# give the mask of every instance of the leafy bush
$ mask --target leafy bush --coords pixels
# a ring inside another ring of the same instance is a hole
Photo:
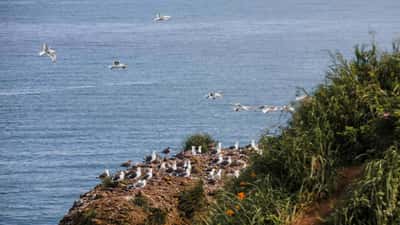
[[[101,184],[103,188],[110,188],[115,187],[119,184],[114,182],[113,182],[111,177],[106,177],[102,179],[102,184]]]
[[[193,219],[194,218],[196,213],[202,211],[205,205],[206,205],[206,201],[204,193],[203,184],[204,183],[200,182],[193,187],[187,190],[180,193],[178,203],[178,208],[181,212],[182,216],[189,219]]]
[[[202,150],[203,152],[207,152],[210,148],[210,146],[214,144],[215,142],[211,136],[209,134],[205,133],[197,133],[199,134],[195,134],[188,137],[186,139],[184,142],[184,150],[191,150],[192,146],[202,146]]]
[[[379,52],[375,44],[369,46],[355,46],[355,58],[348,61],[339,53],[335,54],[333,64],[327,74],[325,83],[317,87],[309,97],[296,104],[296,110],[286,128],[282,129],[278,136],[263,135],[259,142],[264,154],[253,158],[249,167],[237,180],[231,183],[226,192],[212,209],[211,217],[206,220],[206,224],[283,224],[289,221],[296,208],[315,200],[327,197],[335,190],[336,169],[341,166],[363,163],[386,156],[385,149],[397,144],[400,136],[400,44],[393,44],[393,52]],[[372,172],[364,185],[366,189],[350,198],[351,205],[347,206],[346,210],[355,210],[338,213],[336,224],[370,224],[367,220],[357,223],[341,220],[347,216],[357,218],[366,213],[371,221],[383,221],[371,224],[391,224],[398,221],[400,213],[393,208],[387,209],[389,202],[393,205],[397,204],[393,198],[397,195],[397,187],[389,182],[399,182],[393,173],[400,177],[398,169],[387,169],[387,172]],[[247,200],[238,202],[234,196],[241,190],[249,196]],[[376,185],[376,190],[381,190],[384,194],[367,189],[367,184]],[[375,200],[380,196],[387,198],[387,202]],[[240,211],[231,208],[241,202]],[[374,200],[364,201],[368,196]],[[385,167],[380,160],[382,164],[374,169]],[[386,189],[389,185],[394,189]],[[396,158],[393,152],[391,157]],[[379,186],[386,182],[385,186]],[[361,195],[365,191],[367,195]]]
[[[149,207],[148,199],[139,192],[139,194],[135,196],[135,197],[132,201],[133,204],[139,207],[141,207],[145,209],[146,211]]]
[[[366,224],[375,225],[395,225],[400,224],[400,155],[397,148],[391,147],[385,154],[385,158],[372,161],[367,164],[365,169],[363,178],[354,185],[354,188],[351,193],[344,202],[342,207],[338,207],[336,211],[332,216],[328,224],[337,225],[347,224],[362,225]]]
[[[94,209],[90,209],[86,211],[81,213],[80,214],[78,217],[78,224],[81,225],[92,225],[96,224],[92,221],[96,216],[96,211]]]
[[[293,203],[292,198],[283,191],[272,187],[270,178],[264,177],[257,185],[251,184],[247,184],[253,187],[252,191],[246,194],[245,192],[231,193],[225,193],[220,196],[217,205],[211,209],[210,214],[204,222],[206,224],[228,224],[241,225],[245,224],[260,225],[270,225],[285,224],[290,221],[296,210],[292,208]]]
[[[164,211],[158,208],[150,208],[149,211],[150,211],[150,215],[148,217],[145,222],[146,225],[162,225],[166,223],[166,219],[167,213]]]

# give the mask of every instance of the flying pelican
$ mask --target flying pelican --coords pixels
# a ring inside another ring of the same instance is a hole
[[[214,100],[218,98],[222,98],[223,96],[222,92],[209,92],[206,96],[207,99],[211,99]]]
[[[172,16],[164,15],[160,15],[160,13],[157,13],[155,18],[153,20],[157,22],[162,21],[166,21],[170,19],[171,17]]]
[[[46,43],[44,43],[42,47],[42,49],[39,53],[39,56],[45,56],[43,55],[49,56],[53,63],[57,62],[56,61],[56,52],[55,50],[48,47]]]

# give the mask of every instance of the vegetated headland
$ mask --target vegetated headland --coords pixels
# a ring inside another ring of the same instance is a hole
[[[183,152],[164,162],[169,165],[161,170],[163,159],[151,157],[145,163],[126,169],[127,174],[137,173],[137,166],[154,170],[153,178],[143,188],[136,179],[112,177],[106,178],[91,191],[81,196],[60,223],[64,225],[105,224],[243,224],[265,225],[286,224],[296,225],[317,224],[337,225],[350,224],[394,225],[400,223],[400,155],[399,144],[400,134],[400,43],[393,43],[391,51],[382,51],[373,43],[368,45],[355,46],[353,58],[347,59],[338,53],[332,54],[333,60],[326,75],[326,80],[298,104],[288,124],[277,136],[262,135],[258,143],[243,147],[235,146],[223,149],[209,136],[201,134],[188,138]],[[203,153],[193,152],[189,146],[202,146]],[[170,169],[175,162],[178,168]],[[188,171],[188,159],[191,163]]]

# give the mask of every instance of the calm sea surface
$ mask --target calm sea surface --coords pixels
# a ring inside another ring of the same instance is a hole
[[[390,49],[390,43],[400,33],[400,0],[352,0],[323,1],[319,0],[291,0],[275,1],[263,0],[241,1],[234,0],[192,1],[183,0],[157,1],[117,0],[110,1],[80,0],[0,0],[0,225],[56,225],[78,197],[98,183],[96,176],[106,168],[116,170],[120,163],[128,159],[140,161],[146,153],[169,146],[178,149],[186,135],[201,131],[208,132],[228,146],[238,140],[247,143],[277,122],[279,115],[268,115],[252,112],[233,113],[229,104],[236,102],[247,104],[284,104],[294,99],[296,85],[310,90],[321,82],[330,60],[328,50],[339,50],[349,56],[355,43],[370,42],[368,31],[376,30],[376,39],[383,49]],[[58,61],[53,65],[47,57],[38,57],[42,42],[46,42],[58,52]],[[116,58],[129,65],[127,71],[110,71],[107,67]],[[212,89],[224,92],[224,99],[217,101],[206,101],[203,96]],[[155,23],[151,20],[157,11],[173,17],[169,22]]]

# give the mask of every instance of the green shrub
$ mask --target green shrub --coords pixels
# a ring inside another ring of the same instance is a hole
[[[166,223],[166,220],[167,212],[164,211],[158,208],[150,208],[149,211],[150,211],[150,215],[148,217],[145,222],[146,225],[162,225]]]
[[[178,208],[180,211],[182,216],[189,219],[193,219],[194,218],[196,213],[202,211],[206,204],[205,194],[204,196],[203,182],[200,182],[193,187],[180,193],[179,195],[178,202]]]
[[[86,211],[82,213],[81,213],[78,219],[78,224],[81,225],[92,225],[96,224],[92,221],[96,216],[96,211],[94,209],[90,209]]]
[[[102,179],[102,184],[101,184],[103,188],[108,188],[115,187],[119,184],[114,182],[113,182],[111,177],[106,177]]]
[[[219,196],[217,204],[211,208],[210,215],[205,219],[204,224],[225,224],[242,225],[246,224],[259,225],[270,225],[287,224],[292,218],[295,213],[294,202],[291,196],[287,195],[285,191],[272,187],[270,178],[266,177],[256,183],[256,185],[250,184],[252,191],[243,194],[242,198],[238,198],[238,194],[226,192],[220,196]]]
[[[186,138],[183,145],[184,145],[184,150],[191,150],[192,146],[202,146],[202,152],[206,152],[211,148],[209,147],[215,143],[215,142],[211,136],[209,134],[205,133],[197,133]]]
[[[143,195],[143,194],[139,192],[139,194],[134,197],[136,198],[132,199],[132,203],[137,206],[140,207],[144,208],[146,211],[149,207],[148,199],[144,196]]]

